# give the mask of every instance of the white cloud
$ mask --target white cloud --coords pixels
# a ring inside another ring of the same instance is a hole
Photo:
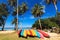
[[[29,17],[18,18],[21,20],[32,19],[36,18],[33,16],[27,16]]]
[[[30,16],[30,19],[34,19],[34,16]]]
[[[43,11],[45,14],[45,9]]]
[[[20,26],[19,24],[19,27],[23,28],[24,27],[32,27],[32,25],[27,24],[23,24]]]
[[[33,25],[24,25],[27,27],[31,27]]]
[[[41,4],[46,0],[43,0],[39,3]]]
[[[45,14],[45,5],[43,5],[44,7],[43,11]]]

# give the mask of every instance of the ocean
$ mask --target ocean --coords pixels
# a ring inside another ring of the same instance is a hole
[[[4,30],[14,30],[14,28],[12,27],[10,28],[4,28]],[[23,27],[22,29],[31,29],[31,27],[24,27],[26,28]],[[1,28],[0,28],[1,31],[3,29]],[[19,31],[21,28],[18,28]]]

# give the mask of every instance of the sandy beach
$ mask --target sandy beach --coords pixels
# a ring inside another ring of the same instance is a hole
[[[10,40],[17,40],[15,39],[22,40],[30,40],[28,39],[34,40],[38,40],[38,38],[30,38],[30,37],[26,39],[21,37],[19,38],[17,33],[13,30],[14,31],[11,30],[7,31],[0,31],[0,34],[1,40],[5,39],[3,40],[7,39],[5,40],[9,39]],[[60,34],[54,33],[48,33],[50,36],[50,38],[44,38],[44,40],[60,40]],[[11,39],[11,38],[12,38],[13,39]]]
[[[7,31],[0,31],[0,35],[1,34],[13,33],[16,31],[12,30],[9,30]]]

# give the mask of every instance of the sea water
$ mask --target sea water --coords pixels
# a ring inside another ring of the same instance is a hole
[[[14,30],[14,27],[10,27],[12,28],[4,28],[4,30]],[[26,28],[22,27],[24,28],[18,28],[18,30],[23,29],[31,29],[31,27],[24,27]],[[2,30],[2,27],[0,27],[0,30]]]

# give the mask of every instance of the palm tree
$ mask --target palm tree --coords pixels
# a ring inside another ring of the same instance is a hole
[[[8,4],[12,7],[14,7],[14,11],[13,11],[12,15],[14,18],[12,22],[12,24],[15,24],[15,28],[14,28],[17,32],[18,28],[18,18],[16,17],[18,17],[17,13],[18,15],[17,11],[18,13],[17,6],[17,0],[8,0]]]
[[[0,26],[2,26],[3,22],[2,23],[3,19],[0,15]]]
[[[23,15],[26,11],[27,10],[27,6],[25,2],[24,3],[22,3],[22,5],[19,5],[17,4],[17,0],[9,0],[8,2],[9,2],[9,4],[10,6],[14,7],[14,10],[12,14],[13,17],[15,18],[13,19],[12,23],[15,24],[15,29],[16,31],[18,30],[18,16],[20,16]],[[17,14],[19,14],[17,15]],[[18,5],[18,6],[17,6]]]
[[[6,6],[7,5],[3,3],[1,4],[0,5],[0,26],[2,26],[2,30],[4,30],[5,23],[8,15],[8,10]]]
[[[12,24],[15,24],[15,26],[14,30],[16,30],[17,26],[17,18],[13,18],[15,19],[12,21]]]
[[[49,4],[52,2],[54,4],[56,11],[56,18],[57,16],[57,11],[58,13],[57,5],[56,5],[58,0],[46,0],[46,3]]]
[[[40,18],[44,12],[41,10],[43,10],[43,6],[41,5],[35,4],[35,5],[32,10],[32,15],[34,15],[34,17],[38,17],[39,19],[39,24],[41,29],[42,29],[41,22]]]

